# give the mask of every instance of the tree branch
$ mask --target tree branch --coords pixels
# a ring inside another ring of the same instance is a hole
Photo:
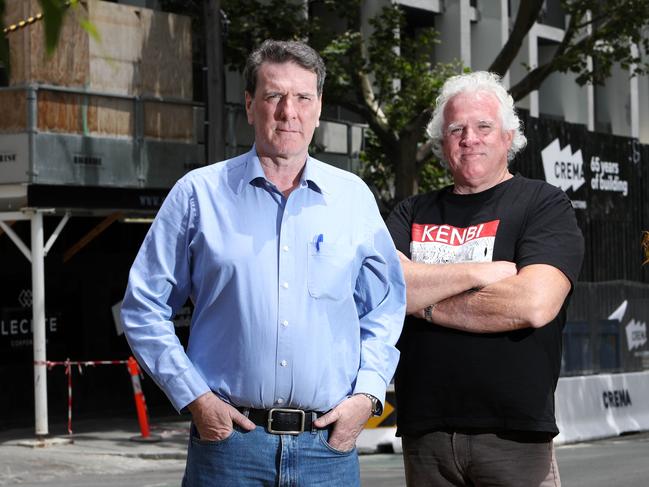
[[[521,80],[509,90],[511,95],[515,101],[522,99],[532,91],[536,90],[547,77],[554,72],[564,59],[568,58],[575,51],[580,52],[582,46],[588,42],[592,35],[586,36],[574,45],[569,46],[578,31],[577,26],[581,17],[573,15],[567,28],[564,37],[556,50],[552,59],[548,62],[532,70]]]
[[[358,79],[362,98],[365,104],[376,120],[376,121],[385,131],[389,130],[389,123],[387,118],[376,99],[374,93],[371,81],[366,73],[358,72],[356,75]]]
[[[516,57],[522,45],[524,39],[537,19],[544,2],[544,0],[531,0],[520,2],[515,22],[512,30],[505,44],[487,70],[503,76],[508,71],[512,63]]]

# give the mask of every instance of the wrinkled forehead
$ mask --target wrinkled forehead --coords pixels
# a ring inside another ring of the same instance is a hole
[[[452,123],[459,123],[469,119],[491,121],[498,123],[502,120],[500,103],[496,95],[488,91],[466,91],[458,93],[449,99],[444,109],[444,127]]]
[[[257,73],[257,84],[265,84],[267,88],[270,85],[274,86],[291,87],[299,86],[302,90],[317,92],[317,73],[304,67],[293,61],[289,60],[284,62],[276,62],[264,61],[260,66]]]

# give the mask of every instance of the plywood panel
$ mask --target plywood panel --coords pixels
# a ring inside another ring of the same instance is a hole
[[[89,131],[92,135],[132,137],[134,133],[134,106],[132,101],[121,99],[102,97],[91,97],[89,104]]]
[[[71,9],[65,18],[58,47],[51,56],[47,55],[44,43],[44,23],[40,21],[9,34],[11,71],[10,84],[14,85],[34,82],[70,86],[85,86],[89,80],[88,35],[80,26],[78,16],[84,14],[82,6],[77,9]],[[41,8],[37,0],[7,0],[5,22],[13,23],[35,15],[40,12]]]
[[[78,99],[78,95],[64,93],[48,92],[40,91],[38,94],[38,131],[48,132],[82,133],[83,127]]]
[[[89,16],[91,21],[100,33],[101,41],[89,38],[90,75],[89,86],[95,91],[123,94],[139,94],[142,37],[141,12],[148,10],[122,5],[98,1],[89,2]]]
[[[45,132],[55,132],[85,135],[120,136],[130,137],[133,133],[133,105],[131,101],[120,99],[63,93],[40,91],[38,99],[38,130]]]
[[[168,96],[190,100],[192,96],[192,60],[191,23],[188,17],[170,14],[149,10],[143,10],[141,18],[141,27],[143,35],[141,51],[141,80],[140,93],[161,96]]]
[[[158,139],[188,141],[192,141],[194,132],[193,121],[193,111],[191,106],[181,105],[164,104],[155,102],[146,102],[144,111],[145,117],[145,137]]]
[[[86,5],[70,10],[66,16],[58,47],[50,58],[45,54],[43,21],[38,22],[10,34],[10,51],[12,68],[10,80],[11,86],[32,82],[86,88],[90,90],[108,93],[140,95],[145,94],[186,99],[192,99],[192,66],[191,23],[188,17],[96,0],[89,0]],[[37,0],[7,0],[5,23],[10,24],[37,14],[41,9]],[[89,36],[79,23],[79,16],[88,17],[97,29],[101,38],[100,43]]]
[[[19,29],[8,34],[10,54],[11,75],[9,80],[10,84],[18,84],[23,83],[27,76],[28,65],[30,49],[30,35],[26,29]],[[32,9],[29,1],[11,0],[5,0],[5,6],[4,25],[6,26],[14,24],[29,17]]]
[[[21,91],[0,91],[0,107],[2,107],[0,118],[0,132],[15,132],[24,131],[27,126],[27,122],[26,99],[25,92]]]

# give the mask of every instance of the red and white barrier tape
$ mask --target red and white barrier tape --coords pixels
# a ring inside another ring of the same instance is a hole
[[[68,381],[68,424],[67,428],[69,436],[73,434],[72,427],[72,366],[76,365],[80,374],[83,374],[82,367],[101,365],[121,365],[128,364],[128,360],[112,360],[90,361],[70,361],[69,359],[64,361],[34,361],[34,365],[44,365],[50,370],[55,366],[64,366]]]

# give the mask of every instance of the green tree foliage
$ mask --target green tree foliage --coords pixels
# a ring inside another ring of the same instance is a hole
[[[438,41],[437,32],[432,29],[420,29],[416,36],[406,34],[404,13],[396,6],[387,6],[375,17],[370,19],[371,35],[363,36],[358,16],[349,12],[359,12],[359,2],[351,1],[342,6],[337,2],[338,13],[347,16],[347,30],[325,41],[321,49],[330,73],[327,96],[364,119],[372,131],[367,139],[365,150],[361,157],[363,164],[363,177],[377,188],[384,203],[390,207],[394,200],[403,198],[417,190],[427,190],[446,182],[445,172],[429,152],[423,156],[418,150],[425,144],[425,129],[431,115],[434,101],[444,81],[450,76],[462,70],[460,63],[449,64],[431,63],[431,56]]]
[[[649,0],[610,0],[604,1],[582,0],[561,0],[561,6],[567,17],[564,36],[551,59],[539,66],[530,67],[527,75],[515,85],[510,88],[510,92],[515,100],[520,100],[539,87],[542,82],[553,72],[571,72],[577,75],[576,81],[581,85],[588,83],[603,84],[610,75],[612,67],[618,63],[623,69],[629,69],[632,75],[646,74],[649,66],[640,58],[640,51],[649,52]],[[515,22],[507,42],[490,66],[489,70],[502,74],[506,73],[521,48],[523,40],[527,35],[534,22],[541,19],[544,0],[521,1]],[[596,68],[592,70],[589,65],[589,57]]]
[[[65,15],[70,8],[77,10],[82,7],[80,0],[38,0],[41,7],[42,18],[40,19],[44,24],[46,52],[50,55],[53,53],[59,41],[61,31]],[[2,32],[2,36],[0,36],[0,64],[6,68],[10,68],[9,63],[9,49],[8,36],[12,34],[15,30],[8,31],[9,26],[5,27],[4,22],[4,16],[7,0],[0,0],[0,32]],[[89,22],[86,15],[79,15],[79,22],[86,31],[97,40],[101,39],[94,25]],[[30,24],[26,24],[26,27],[17,27],[20,28],[30,28]],[[20,19],[25,21],[28,19]]]

